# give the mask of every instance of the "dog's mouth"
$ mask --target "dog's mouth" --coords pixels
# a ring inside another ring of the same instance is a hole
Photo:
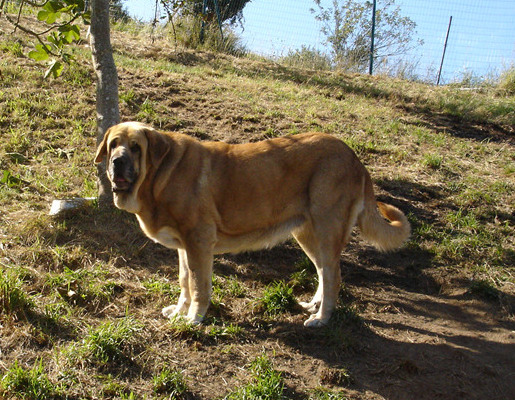
[[[134,182],[137,180],[137,173],[134,168],[132,160],[127,155],[123,155],[114,157],[113,157],[110,162],[108,173],[111,181],[113,193],[121,194],[122,193],[128,193],[132,191]]]
[[[119,193],[130,192],[132,188],[132,182],[122,177],[115,177],[112,182],[112,191],[115,193]]]

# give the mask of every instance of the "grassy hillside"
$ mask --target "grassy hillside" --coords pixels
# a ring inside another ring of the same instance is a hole
[[[313,268],[292,241],[269,251],[216,257],[213,302],[206,323],[198,328],[160,318],[160,308],[176,300],[178,293],[176,254],[144,238],[133,216],[116,210],[102,211],[93,207],[57,217],[47,216],[52,199],[95,195],[95,90],[87,46],[76,49],[77,62],[59,80],[43,80],[43,68],[25,57],[30,41],[0,24],[0,398],[138,399],[163,398],[286,398],[303,399],[480,398],[501,399],[515,396],[515,387],[506,378],[515,368],[512,350],[514,325],[515,221],[515,98],[500,87],[473,91],[452,87],[435,87],[387,78],[297,69],[262,60],[176,49],[161,37],[153,43],[145,36],[116,30],[113,37],[120,80],[120,102],[123,119],[147,122],[162,130],[177,130],[204,140],[243,142],[318,130],[341,138],[354,149],[374,177],[378,197],[406,211],[413,226],[412,239],[400,252],[381,255],[356,236],[340,259],[344,284],[339,307],[329,327],[317,331],[302,328],[303,315],[290,297],[308,299],[316,283]]]

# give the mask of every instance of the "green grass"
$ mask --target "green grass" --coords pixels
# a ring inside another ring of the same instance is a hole
[[[37,400],[55,398],[60,395],[58,388],[54,386],[45,372],[43,366],[43,359],[35,362],[32,368],[24,368],[16,361],[7,370],[0,381],[0,389],[3,394],[12,398],[19,398],[33,400]]]
[[[229,341],[236,340],[240,338],[244,335],[244,331],[242,327],[232,323],[226,323],[222,321],[217,321],[216,318],[206,318],[203,324],[193,324],[188,321],[182,316],[178,316],[170,320],[168,324],[168,328],[173,338],[188,341],[194,341],[202,343],[217,342],[222,340]]]
[[[81,350],[85,358],[95,362],[104,363],[123,360],[125,358],[129,357],[131,345],[136,341],[137,335],[143,328],[142,324],[133,317],[127,316],[117,321],[109,321],[103,322],[99,327],[90,327],[84,339]]]
[[[0,313],[9,316],[20,317],[24,315],[35,307],[35,304],[33,298],[27,294],[22,282],[17,274],[11,270],[7,270],[3,267],[0,267]]]
[[[112,297],[118,285],[110,280],[106,279],[108,273],[104,266],[100,264],[93,269],[86,269],[80,268],[73,270],[69,268],[74,268],[81,263],[80,257],[83,257],[82,249],[76,249],[62,248],[57,246],[53,250],[53,255],[55,265],[64,268],[62,272],[46,273],[46,285],[49,290],[56,290],[62,299],[73,304],[80,304],[91,303],[96,304],[108,302]],[[74,257],[73,249],[76,252]]]
[[[149,294],[157,295],[166,297],[168,302],[172,302],[177,299],[180,292],[180,288],[178,286],[171,283],[160,277],[152,277],[149,279],[147,279],[142,282],[143,287],[147,290]]]
[[[512,69],[498,81],[471,94],[456,87],[437,87],[395,79],[285,66],[289,62],[319,64],[319,56],[306,51],[281,64],[258,57],[240,58],[177,47],[164,28],[155,30],[156,45],[148,46],[149,25],[116,26],[115,58],[120,76],[120,104],[123,120],[139,119],[163,130],[175,130],[206,140],[245,142],[315,130],[329,133],[350,144],[371,173],[381,200],[395,199],[396,205],[408,212],[413,228],[412,239],[400,255],[378,255],[354,236],[342,259],[352,302],[341,301],[327,327],[315,332],[301,328],[306,317],[296,305],[293,293],[310,297],[318,285],[313,265],[291,241],[271,252],[216,258],[212,303],[203,325],[190,325],[183,320],[167,321],[160,316],[161,307],[176,302],[179,292],[176,254],[144,237],[134,217],[118,211],[104,211],[95,207],[60,217],[47,216],[52,199],[96,195],[96,170],[92,162],[96,146],[94,77],[88,48],[75,50],[78,63],[68,68],[59,80],[43,81],[44,68],[21,56],[31,41],[17,34],[0,36],[0,201],[0,342],[10,350],[2,352],[2,397],[29,398],[22,388],[30,388],[29,378],[40,382],[48,398],[65,392],[70,398],[165,398],[173,394],[176,375],[198,379],[184,396],[204,398],[214,375],[227,382],[227,392],[236,398],[285,397],[285,385],[300,398],[343,399],[348,392],[335,390],[330,382],[345,381],[346,371],[334,373],[322,388],[313,376],[312,362],[335,365],[355,350],[359,364],[359,349],[371,345],[370,351],[383,351],[366,340],[375,299],[368,299],[359,270],[372,271],[393,261],[397,267],[388,272],[404,280],[402,271],[448,287],[459,282],[479,301],[491,301],[490,307],[501,307],[512,294],[515,259],[513,201],[515,168],[510,133],[515,124]],[[273,345],[275,363],[255,361],[265,366],[244,368]],[[275,371],[290,371],[294,364],[296,376]],[[388,301],[390,287],[381,283]],[[391,385],[395,375],[383,377]],[[360,388],[353,388],[363,397],[368,397]],[[401,317],[410,318],[408,308]]]
[[[324,387],[318,387],[314,389],[313,389],[310,394],[309,396],[309,400],[347,400],[350,398],[343,393],[337,392]]]
[[[228,395],[223,399],[228,400],[260,400],[264,399],[271,400],[278,400],[285,399],[284,390],[284,384],[282,374],[274,369],[272,362],[264,353],[263,355],[256,357],[249,367],[252,377],[250,382],[243,386],[238,390]]]
[[[500,292],[499,291],[492,282],[482,279],[480,280],[476,280],[472,281],[469,287],[468,292],[476,296],[490,301],[494,301],[499,300],[500,296]]]
[[[281,281],[279,281],[271,284],[266,287],[259,301],[259,304],[263,309],[267,316],[273,317],[286,312],[292,311],[295,307],[297,303],[293,293],[293,288]]]
[[[169,398],[176,399],[184,398],[188,390],[187,382],[182,371],[165,367],[156,375],[152,379],[154,393],[158,395],[165,395]]]
[[[0,51],[3,52],[7,52],[11,54],[16,57],[23,57],[24,53],[23,52],[23,48],[21,43],[17,41],[7,41],[5,42],[0,44]]]
[[[426,154],[423,161],[424,165],[425,165],[431,169],[436,170],[440,169],[442,166],[443,161],[443,157],[441,155],[433,154]]]
[[[241,298],[245,297],[246,290],[242,283],[234,276],[224,277],[213,275],[212,280],[212,302],[216,304],[222,303],[224,299],[233,298]]]

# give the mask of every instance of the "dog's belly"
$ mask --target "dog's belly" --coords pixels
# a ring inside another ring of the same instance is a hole
[[[214,249],[214,254],[233,253],[238,253],[244,251],[250,251],[259,250],[265,248],[270,248],[290,238],[293,230],[303,224],[306,219],[303,217],[296,217],[271,227],[239,235],[225,235],[219,232]]]
[[[248,251],[259,250],[265,248],[270,248],[286,240],[290,237],[293,230],[301,225],[305,221],[304,217],[296,217],[276,225],[272,227],[238,235],[229,235],[218,232],[215,244],[213,250],[213,254],[234,253]],[[174,249],[185,248],[179,237],[178,233],[170,227],[163,227],[155,234],[151,235],[144,229],[148,236],[153,240],[163,245],[168,248]],[[207,242],[205,246],[210,246]]]

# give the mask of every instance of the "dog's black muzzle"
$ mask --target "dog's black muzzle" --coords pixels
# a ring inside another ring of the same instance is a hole
[[[111,178],[112,186],[112,191],[116,193],[123,192],[131,192],[133,182],[136,180],[136,176],[131,158],[126,154],[122,154],[122,155],[114,157],[111,161],[109,169],[109,173]]]

